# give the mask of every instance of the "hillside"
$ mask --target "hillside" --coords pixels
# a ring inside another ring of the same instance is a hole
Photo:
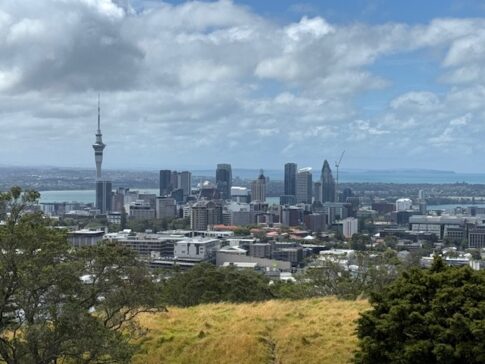
[[[147,315],[140,318],[140,322],[149,332],[142,342],[142,351],[134,359],[134,364],[185,363],[278,363],[284,364],[299,363],[348,363],[356,346],[355,323],[358,313],[370,307],[366,301],[341,301],[334,298],[294,301],[271,301],[249,304],[212,304],[183,309],[179,308],[170,308],[168,313]]]

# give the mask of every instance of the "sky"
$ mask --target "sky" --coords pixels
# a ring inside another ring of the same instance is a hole
[[[214,168],[217,163],[231,163],[234,168],[281,168],[285,162],[295,162],[302,167],[321,168],[324,158],[334,162],[345,149],[341,169],[404,169],[415,168],[484,173],[485,166],[485,1],[423,0],[400,1],[370,0],[329,1],[254,0],[228,1],[54,0],[1,0],[0,8],[0,165],[94,167],[94,144],[97,115],[97,96],[100,92],[103,140],[106,144],[103,168],[114,169],[197,169]]]

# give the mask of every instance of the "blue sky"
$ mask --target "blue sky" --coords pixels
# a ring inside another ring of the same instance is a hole
[[[23,0],[7,0],[0,3],[0,125],[3,131],[0,144],[0,164],[23,165],[94,166],[92,147],[96,122],[96,94],[102,93],[102,128],[106,145],[104,167],[145,169],[176,168],[206,169],[223,162],[242,168],[279,168],[288,161],[320,169],[324,159],[335,160],[345,148],[346,154],[342,168],[422,168],[477,172],[485,171],[485,69],[485,2],[481,1],[265,1],[202,1],[72,0],[68,2]]]

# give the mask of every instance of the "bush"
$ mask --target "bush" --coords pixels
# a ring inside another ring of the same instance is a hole
[[[273,297],[270,290],[268,279],[261,274],[250,270],[238,270],[233,267],[223,268],[219,268],[207,263],[202,263],[184,272],[178,272],[166,281],[163,291],[165,302],[170,305],[186,307],[205,303],[226,302],[247,302],[267,300]]]
[[[452,364],[465,363],[485,363],[485,275],[483,271],[474,271],[468,267],[457,268],[453,267],[445,267],[441,259],[437,258],[430,270],[416,269],[404,273],[392,284],[371,296],[372,310],[362,314],[359,320],[357,333],[360,340],[360,352],[356,353],[355,363],[408,363],[419,364],[448,363]]]

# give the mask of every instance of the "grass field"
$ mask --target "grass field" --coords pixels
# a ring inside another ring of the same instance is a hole
[[[142,346],[141,351],[132,361],[136,364],[183,363],[277,363],[281,364],[302,363],[349,363],[356,347],[355,322],[359,313],[369,308],[367,301],[341,301],[333,298],[293,301],[269,301],[261,303],[243,304],[212,304],[183,309],[179,308],[170,308],[168,313],[144,315],[140,319],[142,326],[149,330],[141,342]]]

